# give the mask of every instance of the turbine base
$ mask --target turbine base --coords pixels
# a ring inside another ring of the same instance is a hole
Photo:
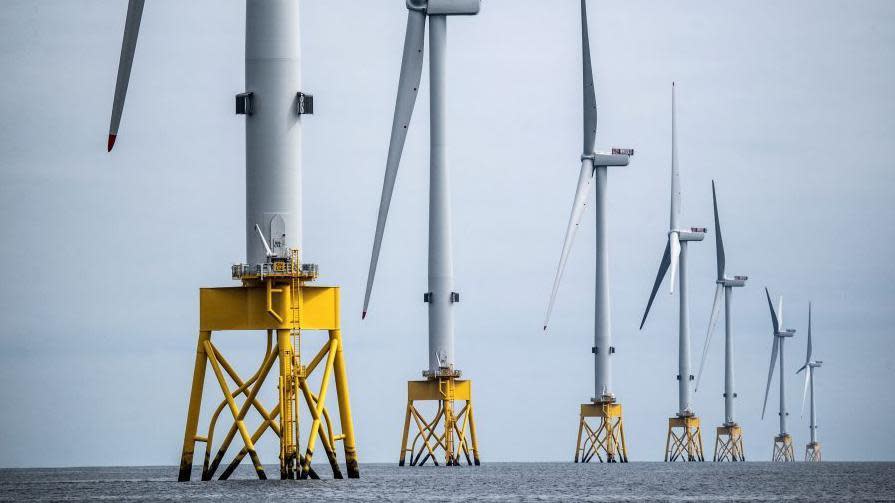
[[[794,450],[792,441],[792,437],[788,434],[775,436],[772,458],[772,462],[795,462],[794,454]]]
[[[668,429],[665,452],[665,462],[685,461],[690,462],[700,462],[704,461],[703,445],[699,418],[694,415],[687,416],[676,416],[668,419]]]
[[[736,424],[721,426],[716,429],[716,438],[713,461],[716,462],[722,462],[726,461],[733,462],[744,462],[745,458],[743,445],[742,430],[740,426]]]
[[[206,444],[201,480],[212,480],[235,439],[241,439],[243,446],[222,473],[219,479],[227,479],[248,454],[260,479],[268,478],[254,446],[269,429],[279,438],[280,477],[284,479],[319,478],[311,463],[315,445],[319,441],[327,455],[334,479],[344,478],[337,458],[336,443],[342,441],[347,477],[358,478],[359,473],[345,362],[339,319],[339,288],[306,285],[300,272],[271,277],[244,279],[241,287],[200,289],[199,334],[178,481],[190,481],[196,441]],[[267,332],[266,348],[260,365],[253,375],[244,380],[229,363],[211,338],[215,331],[237,331],[263,330]],[[202,404],[206,370],[210,364],[223,396],[213,413],[206,434],[197,435]],[[325,331],[329,335],[311,360],[302,360],[302,341],[312,331]],[[265,381],[272,372],[277,374],[278,401],[268,410],[257,397]],[[212,459],[211,455],[218,418],[228,408],[233,421]],[[327,392],[333,388],[337,397],[340,433],[334,432],[336,424],[326,406]],[[260,416],[260,425],[250,434],[246,419],[249,411]],[[302,409],[308,422],[303,453],[299,426]],[[297,253],[293,251],[290,270],[300,271]],[[319,384],[319,389],[312,390],[310,380],[313,375]]]
[[[580,408],[580,416],[578,434],[574,462],[588,463],[595,457],[600,462],[614,463],[619,462],[624,463],[628,462],[622,415],[622,405],[613,401],[598,401],[590,403],[582,404]],[[591,425],[587,418],[596,418]]]
[[[806,445],[805,458],[805,462],[822,462],[822,453],[821,444],[818,442],[811,442]]]
[[[448,466],[460,466],[462,457],[468,465],[480,466],[471,392],[471,380],[458,380],[452,375],[440,375],[421,381],[408,381],[408,397],[399,462],[399,466],[405,466],[409,454],[409,466],[424,466],[429,460],[437,467],[440,459]],[[435,412],[430,421],[417,408],[417,402],[435,402]],[[411,422],[415,425],[416,432],[410,440]],[[458,412],[455,409],[457,402],[466,402]]]

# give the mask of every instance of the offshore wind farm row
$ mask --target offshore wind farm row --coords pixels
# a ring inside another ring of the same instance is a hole
[[[239,287],[201,288],[197,347],[178,480],[190,480],[197,446],[204,446],[201,479],[228,478],[247,456],[259,478],[268,477],[255,445],[269,432],[277,437],[281,479],[320,478],[313,461],[316,448],[322,447],[335,479],[360,475],[341,324],[340,288],[315,285],[319,266],[301,261],[302,121],[314,112],[314,97],[302,88],[298,0],[246,0],[245,90],[235,97],[235,110],[246,122],[246,260],[230,269]],[[361,317],[371,314],[373,286],[393,192],[421,80],[428,31],[430,125],[428,286],[421,297],[428,309],[428,357],[419,380],[408,381],[406,409],[398,461],[401,466],[481,464],[471,379],[464,377],[454,351],[454,311],[461,295],[454,281],[447,129],[447,20],[479,14],[481,0],[406,0],[408,19],[382,189]],[[683,225],[675,98],[676,86],[671,84],[671,174],[669,223],[666,246],[639,327],[644,330],[651,309],[667,274],[670,294],[678,294],[678,408],[669,418],[664,461],[705,461],[701,421],[690,400],[694,385],[714,377],[702,374],[723,300],[725,320],[724,417],[717,429],[713,461],[746,461],[742,429],[736,415],[733,288],[745,288],[747,276],[728,276],[716,188],[712,181],[717,271],[714,303],[709,317],[698,379],[692,375],[688,272],[688,247],[704,240],[709,228]],[[628,462],[621,397],[616,396],[612,378],[613,358],[609,262],[613,244],[607,234],[607,201],[609,168],[628,166],[635,150],[626,147],[597,151],[597,101],[590,45],[586,0],[581,0],[583,142],[578,182],[543,325],[546,332],[577,231],[593,191],[596,203],[594,393],[580,404],[574,462]],[[779,363],[780,432],[774,437],[773,461],[795,461],[793,442],[787,427],[784,344],[796,331],[783,328],[782,298],[776,309],[766,288],[772,327],[772,349],[765,400],[766,405],[774,372]],[[118,138],[145,0],[129,0],[107,146],[111,152]],[[266,331],[264,357],[253,375],[242,377],[213,342],[217,331]],[[814,404],[814,372],[823,362],[812,360],[810,309],[806,359],[799,372],[806,372],[804,397],[810,388],[811,439],[806,448],[806,460],[821,461]],[[222,393],[206,430],[199,430],[208,367]],[[278,392],[276,403],[265,407],[258,396],[271,374]],[[216,429],[225,409],[233,419],[222,439]],[[246,420],[250,412],[261,420],[253,431]],[[338,410],[326,405],[334,393]]]

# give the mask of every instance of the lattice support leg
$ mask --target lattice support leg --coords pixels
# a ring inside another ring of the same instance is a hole
[[[480,465],[471,393],[471,380],[458,380],[452,377],[438,377],[423,381],[408,381],[408,400],[398,466],[404,466],[408,459],[410,466],[421,466],[430,461],[438,467],[440,459],[446,466],[458,466],[464,461],[469,465]],[[436,413],[428,419],[417,407],[418,402],[436,402]]]
[[[577,462],[589,463],[595,456],[598,461],[611,463],[628,461],[623,425],[621,404],[614,402],[597,402],[595,403],[582,404],[580,410],[578,434],[574,459]]]
[[[686,416],[684,417],[675,417],[669,418],[666,444],[665,457],[666,462],[684,461],[691,462],[700,462],[704,461],[703,445],[702,440],[700,422],[699,418],[694,416]]]
[[[716,440],[713,461],[718,462],[722,462],[726,461],[733,462],[740,462],[745,461],[743,446],[742,430],[740,426],[734,425],[723,426],[716,428]]]
[[[775,437],[773,450],[772,461],[775,462],[793,462],[795,461],[792,437],[788,434],[783,435],[779,435]]]
[[[311,463],[316,444],[322,446],[335,478],[343,478],[337,457],[337,441],[343,443],[348,478],[357,478],[359,474],[342,339],[339,327],[339,288],[307,286],[296,258],[287,265],[263,278],[244,280],[241,287],[200,289],[200,329],[182,452],[179,481],[190,480],[196,442],[204,442],[206,449],[203,465],[203,480],[211,480],[222,463],[226,468],[219,478],[228,479],[244,459],[249,456],[259,478],[266,478],[255,444],[269,431],[278,436],[281,479],[320,478]],[[211,340],[212,332],[264,330],[267,334],[267,348],[256,373],[244,381]],[[211,367],[223,398],[213,412],[206,435],[197,434],[201,409],[206,367]],[[326,331],[329,337],[312,358],[303,360],[301,352],[304,331]],[[257,398],[269,373],[279,393],[277,403],[269,410]],[[213,445],[218,418],[232,419],[229,429],[218,445]],[[328,390],[338,398],[338,424],[334,423],[326,406]],[[301,411],[311,416],[310,427],[300,436],[299,419]],[[242,444],[232,461],[225,464],[224,460],[233,442]],[[309,379],[316,375],[321,387],[312,390]],[[249,424],[260,416],[260,425]],[[211,448],[218,449],[212,461]],[[337,433],[335,426],[341,426],[341,433]],[[300,449],[305,444],[303,456]]]
[[[811,442],[806,445],[805,458],[805,462],[818,462],[822,461],[822,453],[821,444],[818,442]]]

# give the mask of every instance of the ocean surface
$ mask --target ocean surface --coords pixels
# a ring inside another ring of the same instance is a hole
[[[706,463],[694,464],[634,463],[619,465],[556,463],[491,463],[478,467],[430,467],[414,468],[383,464],[361,465],[361,480],[340,480],[261,481],[252,479],[249,469],[236,473],[241,479],[226,481],[177,483],[177,467],[124,467],[0,470],[0,501],[354,501],[481,501],[492,502],[515,501],[895,501],[895,463],[843,463],[826,462],[818,464],[799,463],[787,464],[756,463],[726,464]],[[270,467],[268,474],[278,475],[278,467]]]

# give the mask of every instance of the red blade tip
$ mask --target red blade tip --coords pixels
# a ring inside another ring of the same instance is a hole
[[[117,136],[116,134],[109,134],[108,140],[107,151],[107,152],[111,152],[112,149],[115,143]]]
[[[363,311],[362,316],[362,320],[365,319],[367,312],[365,311]]]

